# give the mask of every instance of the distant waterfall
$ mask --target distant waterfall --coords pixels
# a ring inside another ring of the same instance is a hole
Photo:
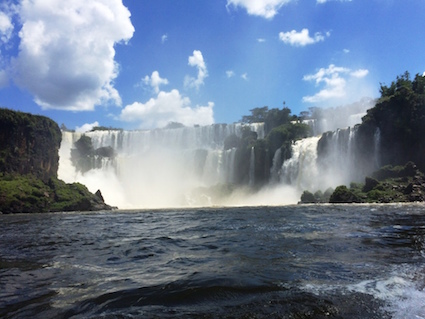
[[[224,140],[233,134],[241,138],[244,126],[257,133],[258,138],[264,138],[264,123],[256,123],[248,125],[236,124],[217,124],[209,126],[186,127],[173,129],[160,129],[145,131],[125,131],[117,130],[88,132],[84,135],[91,137],[94,149],[111,146],[118,154],[114,159],[106,159],[93,169],[83,174],[77,171],[71,161],[71,150],[82,134],[70,132],[64,132],[60,151],[60,159],[58,177],[67,182],[80,182],[84,184],[93,192],[100,189],[107,203],[121,208],[142,207],[174,207],[187,206],[187,194],[199,187],[207,187],[222,183],[234,183],[234,177],[236,149],[224,150]]]
[[[270,179],[271,183],[276,183],[278,182],[280,178],[282,162],[281,158],[282,156],[282,152],[281,148],[278,148],[273,156],[272,167],[270,171]]]
[[[251,147],[250,159],[249,174],[249,184],[251,187],[255,185],[255,151],[254,147]]]
[[[348,185],[352,182],[359,182],[363,181],[365,175],[370,173],[369,167],[363,167],[360,160],[361,154],[359,155],[357,151],[357,127],[352,128],[340,129],[333,132],[329,132],[325,133],[321,136],[312,137],[296,141],[292,146],[292,154],[291,158],[283,162],[279,172],[273,163],[271,174],[271,181],[279,181],[284,184],[296,187],[299,191],[306,190],[314,192],[318,190],[324,191],[330,187],[334,188],[339,185]],[[379,134],[375,134],[375,144],[378,145],[379,138]],[[378,146],[374,147],[377,152],[374,158],[377,158],[379,153]]]

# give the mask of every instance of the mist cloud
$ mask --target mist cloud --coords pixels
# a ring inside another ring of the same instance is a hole
[[[23,0],[18,10],[19,18],[22,23],[22,27],[19,33],[20,40],[18,56],[11,60],[13,81],[33,95],[35,102],[45,109],[56,109],[78,111],[93,110],[96,105],[109,102],[120,105],[121,101],[118,91],[114,87],[114,80],[118,74],[118,67],[114,59],[115,53],[114,44],[128,41],[133,36],[134,28],[130,20],[130,11],[123,5],[121,0],[76,0],[70,1],[52,0],[48,1],[42,0]]]

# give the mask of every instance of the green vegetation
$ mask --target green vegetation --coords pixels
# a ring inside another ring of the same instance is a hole
[[[299,118],[295,115],[291,115],[291,110],[285,106],[281,109],[276,108],[270,109],[266,106],[249,110],[252,115],[242,116],[241,124],[264,123],[265,139],[258,139],[257,134],[246,127],[242,133],[242,137],[230,136],[225,140],[224,145],[225,150],[235,147],[237,148],[236,159],[236,174],[237,184],[248,184],[251,148],[254,148],[255,160],[255,186],[259,187],[268,182],[274,154],[280,147],[283,161],[291,157],[291,144],[296,140],[307,137],[311,135],[311,131],[309,126],[301,123]]]
[[[57,124],[47,117],[9,110],[0,108],[0,172],[27,174],[33,174],[45,181],[52,177],[56,176],[58,165],[58,151],[61,140],[61,133]]]
[[[425,76],[417,74],[412,81],[409,73],[405,72],[388,86],[381,83],[380,90],[381,96],[374,107],[368,110],[358,128],[356,139],[357,159],[360,167],[373,167],[376,152],[379,152],[379,163],[381,167],[369,177],[366,176],[364,184],[351,183],[350,187],[338,186],[330,198],[330,202],[336,203],[343,202],[360,202],[364,203],[379,202],[385,203],[398,202],[425,201],[425,182],[423,173],[425,169]],[[375,148],[376,133],[380,135],[379,149]],[[304,200],[312,199],[305,195]]]
[[[365,177],[365,183],[351,183],[349,188],[344,185],[337,187],[330,197],[329,202],[332,203],[381,203],[425,201],[425,179],[424,175],[416,166],[413,162],[409,162],[403,166],[392,166],[388,165],[373,173],[371,177]],[[304,203],[308,203],[310,198],[304,197],[300,200]]]
[[[367,145],[367,140],[379,129],[381,137],[380,149],[381,159],[381,165],[402,165],[409,161],[415,162],[421,170],[425,170],[425,77],[417,74],[412,81],[409,73],[405,72],[403,75],[399,76],[388,86],[381,84],[380,90],[381,96],[374,108],[370,109],[359,127],[359,134],[364,136],[365,145]]]
[[[111,126],[107,127],[103,126],[97,126],[93,127],[91,131],[121,131],[124,129],[120,128],[115,128]]]
[[[59,160],[58,152],[61,140],[61,132],[57,124],[49,118],[0,108],[0,213],[30,213],[79,210],[89,210],[112,209],[104,203],[100,193],[96,195],[89,192],[86,187],[80,184],[67,184],[57,178],[57,172]],[[86,151],[90,151],[91,141],[83,138],[78,146]],[[109,150],[102,150],[104,154]]]
[[[85,186],[78,183],[68,184],[54,177],[50,178],[48,182],[44,182],[32,174],[25,175],[13,174],[0,174],[0,212],[5,213],[34,213],[64,211],[85,210],[105,209],[106,207],[100,197],[89,192]]]

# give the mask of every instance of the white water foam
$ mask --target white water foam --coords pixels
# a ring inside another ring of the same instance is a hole
[[[314,294],[319,295],[330,293],[346,294],[353,293],[360,293],[372,296],[376,299],[383,301],[384,305],[382,311],[390,314],[393,319],[425,319],[425,278],[424,269],[413,266],[408,264],[399,266],[395,270],[391,271],[388,277],[366,280],[354,284],[342,285],[331,285],[309,284],[305,285],[303,289]]]

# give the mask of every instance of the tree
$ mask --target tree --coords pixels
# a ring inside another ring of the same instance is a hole
[[[241,122],[250,124],[253,123],[260,123],[265,122],[266,117],[268,110],[268,106],[266,106],[259,108],[250,109],[251,115],[245,116],[243,116]]]

